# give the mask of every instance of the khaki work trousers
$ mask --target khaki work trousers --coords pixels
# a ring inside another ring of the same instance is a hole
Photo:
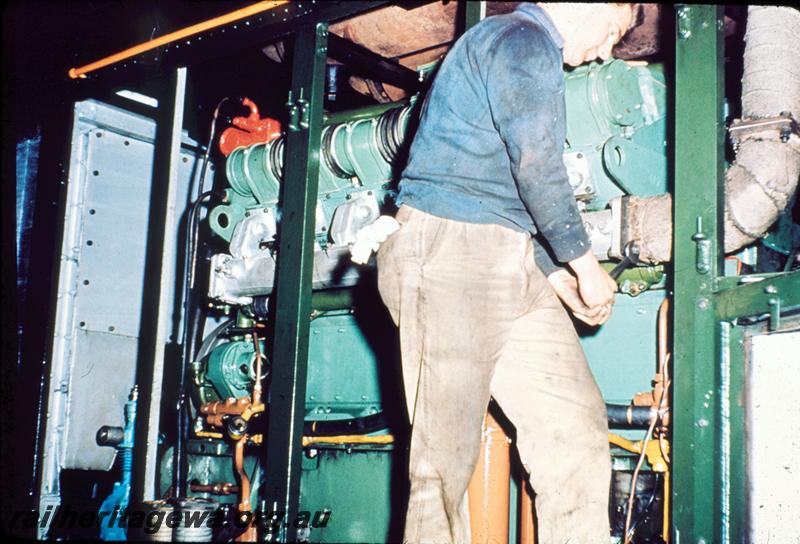
[[[479,455],[482,419],[492,396],[516,428],[518,452],[536,495],[538,544],[609,544],[608,502],[610,477],[610,462],[604,402],[580,346],[574,326],[545,277],[534,262],[530,236],[499,225],[473,224],[440,218],[403,205],[396,216],[401,228],[383,243],[378,252],[379,291],[395,323],[399,326],[404,386],[412,429],[409,457],[410,492],[404,537],[405,542],[470,543],[470,534],[466,491]]]

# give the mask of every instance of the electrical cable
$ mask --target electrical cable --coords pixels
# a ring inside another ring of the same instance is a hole
[[[216,342],[217,338],[223,334],[236,323],[234,319],[230,319],[217,327],[205,338],[198,351],[195,359],[199,360],[205,357],[211,350]]]
[[[364,434],[370,434],[385,429],[389,428],[389,422],[384,412],[377,412],[379,413],[354,418],[339,420],[305,420],[303,435],[315,437],[347,435]]]
[[[668,366],[671,355],[671,353],[666,356],[663,369],[664,388],[659,404],[658,417],[663,418],[663,401],[668,398],[668,394],[667,394],[670,383]],[[671,464],[670,457],[665,448],[664,441],[664,433],[659,431],[659,446],[661,454],[667,464],[667,465]]]
[[[656,472],[654,475],[654,482],[653,489],[647,504],[642,510],[642,515],[632,522],[630,530],[632,534],[636,532],[635,531],[647,512],[652,506],[655,501],[656,496],[658,492],[659,484],[659,479],[660,474]]]
[[[659,372],[664,385],[661,390],[661,395],[658,401],[658,408],[656,417],[652,420],[642,443],[642,449],[631,479],[631,488],[628,498],[628,511],[625,517],[625,531],[623,535],[623,544],[630,544],[635,527],[631,527],[631,516],[633,512],[633,501],[636,495],[636,484],[647,450],[647,445],[651,438],[656,425],[664,417],[664,402],[667,398],[670,384],[668,366],[670,355],[666,350],[667,343],[666,334],[666,327],[661,326],[662,319],[665,322],[669,307],[669,298],[665,298],[659,309]],[[662,457],[664,454],[664,446],[660,436],[658,444]],[[664,460],[669,464],[669,457],[665,455]]]
[[[653,420],[648,428],[645,438],[642,443],[642,447],[640,455],[632,477],[631,488],[629,495],[624,533],[624,544],[630,544],[635,527],[631,528],[631,519],[637,479],[647,451],[647,445],[653,433],[656,423],[661,420],[663,413],[664,402],[667,397],[667,393],[671,382],[667,378],[665,374],[662,373],[666,371],[669,353],[663,359],[661,363],[662,376],[664,376],[664,386],[659,400],[658,409],[658,417]],[[663,445],[659,441],[659,445],[663,454]]]
[[[216,129],[216,125],[222,105],[232,98],[225,96],[217,104],[213,113],[209,133],[209,138],[203,158],[203,162],[201,166],[200,179],[196,193],[198,198],[204,189],[204,181],[208,163],[210,158],[210,154]]]
[[[199,327],[202,311],[192,311],[197,309],[193,303],[195,272],[197,264],[197,241],[199,226],[199,209],[206,198],[211,197],[214,191],[204,191],[205,179],[216,130],[216,124],[221,107],[230,98],[224,97],[218,103],[212,116],[208,141],[203,158],[197,189],[197,197],[190,207],[186,227],[186,243],[184,261],[182,302],[183,316],[183,324],[181,348],[181,363],[179,375],[177,413],[178,431],[174,454],[174,462],[173,485],[178,498],[186,497],[188,488],[187,481],[188,468],[185,447],[188,441],[190,422],[187,389],[187,377],[188,367],[195,354],[196,331]]]
[[[202,194],[191,206],[187,220],[187,259],[184,265],[183,318],[181,361],[178,389],[178,402],[177,407],[178,433],[174,453],[175,469],[173,475],[173,484],[178,498],[187,497],[187,479],[188,467],[186,466],[187,458],[185,451],[185,446],[188,440],[190,421],[191,416],[189,412],[187,389],[187,377],[188,367],[194,351],[192,339],[198,324],[200,312],[193,312],[193,290],[190,284],[190,270],[196,266],[196,262],[191,258],[192,252],[190,240],[196,237],[198,210],[203,201],[211,195],[210,191]]]
[[[631,490],[629,494],[624,532],[624,544],[631,544],[632,540],[633,532],[631,528],[631,519],[637,479],[646,454],[646,449],[656,423],[657,419],[654,419],[649,426],[645,437],[642,443],[642,449],[633,474],[631,482]]]
[[[205,192],[205,179],[210,159],[210,155],[216,131],[216,125],[222,105],[230,99],[229,97],[223,97],[217,104],[215,108],[209,130],[209,138],[204,153],[198,182],[196,192],[196,197],[189,214],[187,238],[186,257],[185,263],[189,263],[189,267],[185,267],[184,282],[184,287],[188,286],[190,293],[194,286],[194,277],[196,269],[198,227],[197,218],[197,208],[204,198],[205,195],[211,196],[211,191]],[[184,289],[184,296],[186,296],[186,289]],[[193,351],[189,352],[193,355]]]
[[[261,382],[262,378],[263,362],[260,349],[258,336],[254,329],[252,333],[252,339],[254,347],[255,361],[256,362],[255,369],[255,381],[252,393],[252,406],[261,406],[261,401],[262,387]]]

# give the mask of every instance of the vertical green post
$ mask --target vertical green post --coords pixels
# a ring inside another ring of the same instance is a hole
[[[319,151],[323,113],[323,97],[328,29],[327,23],[318,23],[298,30],[294,39],[292,85],[288,100],[289,120],[287,127],[284,177],[282,188],[280,237],[277,268],[275,321],[267,447],[266,507],[268,511],[285,513],[287,523],[276,536],[281,541],[297,541],[296,529],[291,525],[298,512],[302,454],[302,436],[306,388],[311,304],[315,216],[319,171]]]
[[[483,19],[486,15],[486,2],[483,0],[479,1],[473,0],[466,0],[464,3],[464,33]]]
[[[675,80],[675,188],[673,206],[674,303],[673,390],[673,508],[672,517],[675,542],[699,544],[721,542],[723,533],[720,503],[721,452],[719,440],[720,324],[715,314],[713,289],[717,275],[722,269],[722,224],[724,168],[724,142],[723,109],[724,92],[722,7],[709,5],[677,5]]]

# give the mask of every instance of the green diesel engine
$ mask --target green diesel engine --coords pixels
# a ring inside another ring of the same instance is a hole
[[[336,522],[307,528],[312,541],[385,541],[390,535],[391,491],[401,450],[396,441],[405,413],[399,391],[396,336],[374,286],[373,267],[353,265],[348,250],[362,229],[382,214],[392,214],[398,180],[420,100],[412,100],[332,115],[326,119],[319,145],[320,176],[316,212],[312,315],[305,411],[304,463],[301,481],[301,510],[333,512]],[[228,243],[228,251],[212,256],[208,297],[228,310],[229,319],[207,335],[191,367],[194,386],[194,434],[188,445],[190,490],[193,496],[212,497],[231,504],[248,499],[252,509],[258,508],[258,492],[264,473],[259,446],[268,440],[261,410],[225,408],[250,402],[259,366],[262,380],[270,380],[269,347],[259,326],[268,313],[275,280],[277,241],[281,216],[279,205],[284,168],[284,138],[233,149],[224,167],[228,185],[224,198],[207,216],[212,232]],[[627,194],[648,195],[664,193],[667,189],[666,134],[666,89],[662,66],[614,61],[583,66],[565,74],[568,127],[563,157],[575,197],[584,215],[595,253],[606,261],[613,252],[615,229],[611,200]],[[637,391],[647,389],[655,365],[655,312],[663,298],[661,269],[640,268],[628,271],[622,280],[636,286],[620,296],[613,319],[598,335],[585,337],[585,349],[607,400],[627,403]],[[624,336],[633,362],[625,373],[610,347],[617,336]],[[172,455],[169,450],[162,460],[162,490],[166,492],[171,480]],[[237,472],[249,481],[249,497],[241,497],[245,490],[223,485],[235,481]],[[237,461],[237,443],[245,434],[262,438],[240,445],[246,453]],[[631,459],[619,454],[615,467],[628,467]],[[371,483],[354,489],[357,481]]]

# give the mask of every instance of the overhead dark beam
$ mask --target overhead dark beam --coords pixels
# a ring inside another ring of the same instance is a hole
[[[356,68],[364,75],[372,79],[411,91],[419,90],[421,84],[418,73],[365,47],[330,33],[328,41],[329,56],[351,67]]]

